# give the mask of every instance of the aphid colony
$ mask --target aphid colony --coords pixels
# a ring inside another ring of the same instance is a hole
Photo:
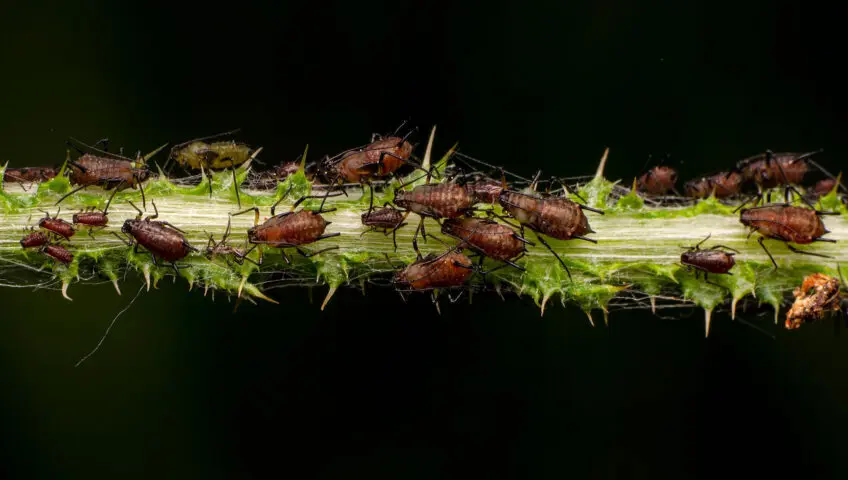
[[[275,212],[291,189],[270,208],[271,216],[261,223],[258,206],[229,214],[226,232],[218,242],[211,234],[203,252],[191,245],[180,228],[160,219],[155,202],[149,217],[131,201],[139,216],[125,221],[120,232],[110,232],[137,252],[143,247],[155,263],[166,262],[177,272],[191,266],[176,263],[194,253],[231,262],[262,264],[264,249],[277,249],[286,263],[292,262],[284,250],[288,248],[307,258],[339,247],[333,246],[310,252],[303,247],[341,234],[326,231],[330,223],[322,215],[336,209],[324,207],[327,199],[347,194],[347,186],[369,186],[370,204],[361,215],[362,235],[373,232],[391,234],[397,251],[397,231],[409,225],[410,213],[418,217],[412,244],[418,259],[396,271],[391,282],[400,292],[431,291],[435,303],[439,290],[463,287],[474,273],[484,276],[505,266],[524,271],[519,262],[536,243],[547,249],[571,280],[569,266],[548,240],[598,242],[587,235],[594,233],[585,212],[603,215],[603,211],[575,201],[567,196],[538,191],[540,171],[525,190],[507,182],[503,169],[497,181],[495,173],[451,175],[435,184],[430,181],[440,175],[436,169],[423,166],[414,155],[415,145],[409,141],[414,129],[400,136],[401,127],[387,136],[373,135],[370,143],[306,165],[305,158],[275,166],[254,176],[250,186],[255,189],[272,189],[290,175],[302,170],[315,185],[325,185],[325,194],[299,197],[287,212]],[[832,241],[821,217],[837,213],[814,209],[809,202],[845,186],[811,159],[816,153],[775,153],[768,151],[741,161],[731,170],[709,174],[684,183],[683,194],[694,199],[739,197],[745,200],[738,208],[741,223],[753,233],[759,233],[758,241],[776,269],[777,263],[764,243],[766,239],[782,241],[795,253],[825,257],[821,254],[793,246]],[[147,155],[130,158],[108,152],[105,140],[103,150],[74,141],[71,145],[81,153],[63,169],[74,189],[59,199],[57,204],[84,188],[96,186],[112,193],[103,211],[91,208],[74,214],[71,223],[47,212],[21,241],[22,249],[34,249],[61,264],[71,264],[74,256],[66,246],[79,228],[85,228],[90,236],[108,227],[108,209],[118,190],[139,189],[145,210],[144,182],[153,176],[146,162],[167,144]],[[235,168],[256,159],[261,150],[226,138],[234,131],[181,143],[172,148],[167,161],[195,171],[232,170],[236,200],[241,204]],[[722,245],[701,248],[709,236],[682,253],[679,264],[710,284],[709,275],[731,275],[738,251]],[[672,167],[659,165],[635,179],[634,190],[648,197],[660,197],[676,191],[677,173]],[[377,209],[374,204],[374,186],[417,170],[426,175],[426,183],[411,187],[402,183],[394,190],[394,198]],[[439,223],[441,234],[456,241],[442,253],[423,256],[418,248],[419,235],[426,240],[425,218]],[[6,169],[5,182],[38,183],[57,176],[59,169],[39,168]],[[245,247],[230,246],[231,217],[254,211],[254,225],[246,231]],[[808,279],[796,297],[812,298],[808,291],[818,288],[828,298],[807,300],[828,311],[835,287],[821,279]],[[796,187],[814,167],[829,176],[802,195]],[[770,203],[770,189],[783,187],[785,203]],[[800,306],[786,324],[798,325],[809,313]],[[298,208],[305,200],[321,200],[318,208]],[[808,206],[789,204],[793,192]],[[462,153],[457,157],[491,167]],[[486,259],[496,264],[487,270],[483,265]],[[533,233],[533,241],[527,238],[527,229]],[[256,260],[249,257],[257,249]]]

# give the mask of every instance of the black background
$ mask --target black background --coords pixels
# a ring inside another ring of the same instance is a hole
[[[393,292],[341,292],[322,313],[302,289],[274,293],[282,306],[239,307],[166,282],[144,296],[123,316],[100,352],[77,370],[71,367],[140,287],[130,278],[117,298],[110,286],[71,288],[72,304],[55,293],[0,289],[0,473],[39,478],[160,476],[252,478],[263,474],[338,477],[385,474],[396,479],[501,474],[518,478],[603,477],[640,478],[788,474],[844,479],[848,389],[847,341],[826,323],[788,333],[771,324],[771,314],[745,317],[777,335],[775,340],[717,314],[709,340],[703,340],[701,313],[664,320],[643,312],[613,314],[610,328],[592,328],[579,309],[552,306],[542,319],[530,300],[478,296],[473,304],[444,305],[441,317],[423,297],[404,305]],[[595,2],[457,4],[453,2],[287,2],[272,6],[243,1],[224,6],[142,2],[67,2],[3,5],[0,17],[0,159],[15,166],[59,164],[67,135],[90,141],[106,136],[133,152],[241,126],[243,140],[265,146],[264,162],[293,160],[308,142],[314,157],[364,143],[372,132],[388,133],[407,117],[425,133],[437,123],[437,152],[458,141],[465,152],[528,175],[538,168],[556,175],[591,174],[604,147],[612,148],[607,177],[629,179],[641,171],[649,155],[665,156],[685,179],[760,151],[826,149],[821,161],[840,171],[847,112],[838,10],[803,3]]]

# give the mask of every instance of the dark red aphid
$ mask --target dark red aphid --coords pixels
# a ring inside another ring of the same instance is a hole
[[[722,245],[717,245],[713,246],[708,249],[700,249],[700,246],[711,236],[709,235],[692,247],[688,247],[686,252],[681,255],[681,263],[689,269],[695,269],[695,276],[698,277],[698,272],[703,272],[706,281],[708,278],[708,274],[729,274],[735,263],[734,255],[739,251]],[[721,250],[725,249],[736,253],[731,253]]]
[[[373,205],[373,193],[372,191],[371,202],[367,211],[361,215],[361,220],[362,224],[370,228],[363,232],[360,237],[367,233],[374,231],[381,231],[385,235],[392,234],[394,247],[397,251],[396,231],[406,225],[405,221],[409,213],[393,208],[387,202],[382,208],[374,210]]]
[[[481,264],[484,256],[497,260],[523,271],[525,269],[514,263],[526,254],[526,244],[530,243],[510,228],[488,219],[472,218],[446,219],[442,225],[442,232],[461,241],[457,248],[470,248],[481,255],[480,260]]]
[[[822,150],[804,153],[790,152],[783,152],[777,153],[767,150],[766,152],[749,157],[738,162],[737,166],[743,174],[746,180],[753,182],[764,189],[772,188],[780,186],[801,184],[805,175],[810,171],[809,159],[816,154],[821,153]]]
[[[46,216],[37,223],[39,227],[63,238],[68,239],[75,234],[75,230],[72,224],[58,217],[60,211],[59,209],[55,217],[50,217],[48,213],[44,212]]]
[[[670,191],[674,191],[678,176],[676,170],[670,167],[664,166],[656,166],[651,169],[639,177],[637,181],[637,190],[652,195],[664,195]]]
[[[694,198],[707,198],[714,194],[715,198],[722,199],[734,196],[740,194],[744,185],[745,180],[741,172],[735,170],[728,172],[721,172],[691,180],[684,184],[684,192],[687,197]]]
[[[565,240],[578,239],[598,243],[584,235],[593,232],[583,211],[588,210],[603,215],[603,211],[579,204],[568,199],[559,197],[543,197],[508,190],[504,190],[499,197],[499,203],[509,214],[519,222],[522,234],[525,227],[531,229],[539,240],[558,260],[570,277],[570,272],[563,261],[544,239],[541,235],[546,235],[559,240]]]
[[[78,187],[65,195],[56,202],[59,203],[69,196],[83,189],[93,186],[97,186],[107,190],[121,191],[127,188],[140,189],[144,206],[147,206],[142,183],[150,177],[150,168],[145,164],[147,160],[167,145],[163,145],[144,157],[139,156],[135,161],[127,158],[104,151],[99,150],[75,140],[78,143],[95,153],[86,153],[69,143],[83,155],[76,160],[68,162],[69,179],[72,185],[78,185]]]
[[[21,168],[7,168],[4,172],[4,176],[3,181],[7,183],[38,183],[47,181],[53,178],[57,175],[57,170],[52,167],[25,167]]]
[[[423,217],[428,217],[437,219],[444,218],[458,218],[471,210],[475,202],[474,196],[464,187],[456,183],[448,182],[446,183],[420,185],[409,191],[396,190],[393,202],[400,208],[417,214]]]
[[[767,205],[758,207],[742,209],[740,213],[740,222],[751,229],[751,233],[757,232],[761,235],[758,241],[771,260],[776,270],[777,265],[774,259],[763,243],[765,238],[771,238],[785,242],[790,250],[797,253],[829,258],[829,256],[796,249],[791,243],[800,244],[809,244],[815,242],[825,242],[836,243],[836,240],[820,238],[829,232],[825,227],[820,217],[824,215],[838,215],[838,212],[824,212],[806,208],[783,204],[781,205]]]
[[[827,195],[836,188],[838,183],[836,179],[827,178],[819,181],[814,186],[809,192],[816,198]]]
[[[42,232],[38,231],[32,231],[23,238],[21,239],[20,243],[23,248],[30,248],[41,247],[49,243],[49,239],[47,235]]]
[[[245,255],[258,246],[267,246],[281,249],[291,247],[295,248],[298,253],[307,258],[339,247],[335,246],[315,252],[310,253],[302,249],[300,246],[340,235],[340,233],[323,234],[327,226],[332,223],[325,220],[320,214],[335,210],[335,208],[323,209],[323,207],[316,211],[302,209],[295,212],[296,207],[305,200],[311,198],[320,198],[324,199],[332,195],[310,196],[303,196],[293,204],[291,211],[275,215],[275,209],[286,197],[291,189],[271,207],[271,217],[259,225],[259,208],[255,207],[233,214],[234,216],[253,211],[255,212],[255,225],[247,231],[249,242],[254,245]],[[282,255],[286,263],[290,263],[289,257],[281,250]],[[259,264],[262,264],[262,251],[260,247]]]
[[[72,220],[75,225],[88,228],[89,232],[89,236],[93,237],[93,230],[101,230],[108,225],[108,209],[115,194],[113,193],[106,205],[103,211],[99,211],[92,207],[77,213],[73,215]]]
[[[469,258],[454,248],[440,255],[430,254],[424,258],[420,258],[396,273],[392,281],[398,290],[404,291],[406,290],[423,291],[461,286],[470,276],[473,272],[473,264]]]
[[[179,274],[178,267],[175,262],[185,257],[192,251],[198,250],[189,244],[182,231],[168,222],[153,220],[159,217],[157,206],[153,203],[155,214],[142,219],[142,212],[133,203],[129,202],[138,212],[138,216],[134,219],[126,219],[123,225],[121,231],[130,238],[128,242],[116,234],[115,235],[129,245],[135,245],[135,252],[138,253],[138,247],[142,246],[151,253],[154,264],[158,264],[158,259],[170,262],[175,271]]]
[[[318,164],[318,173],[327,184],[335,185],[340,182],[353,183],[369,183],[372,179],[391,175],[401,167],[408,163],[419,168],[421,166],[411,160],[413,145],[406,140],[414,130],[403,137],[396,136],[397,131],[392,136],[382,137],[374,135],[371,143],[363,147],[346,151],[332,158],[326,158]],[[403,124],[398,129],[402,128]]]
[[[73,260],[73,254],[63,246],[54,244],[48,244],[43,246],[40,251],[44,254],[63,264],[70,264]]]

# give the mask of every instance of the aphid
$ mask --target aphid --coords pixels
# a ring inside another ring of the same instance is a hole
[[[817,182],[814,186],[809,192],[811,197],[817,198],[828,195],[836,187],[838,183],[836,179],[827,178],[821,180]]]
[[[470,259],[457,249],[451,249],[438,256],[432,253],[422,258],[419,252],[419,258],[415,261],[396,273],[392,282],[399,291],[423,291],[461,286],[470,276],[473,272],[473,265]]]
[[[391,136],[383,137],[374,133],[371,143],[363,147],[348,150],[332,158],[326,157],[318,165],[318,174],[327,184],[336,185],[340,182],[365,184],[376,178],[394,174],[398,169],[407,164],[420,168],[419,164],[411,160],[413,146],[408,140],[409,136],[417,129],[410,130],[403,138],[396,135],[406,122],[404,122]]]
[[[62,219],[58,218],[61,209],[58,209],[55,217],[50,217],[48,212],[43,212],[45,215],[38,223],[39,228],[46,230],[65,239],[68,239],[75,234],[75,230],[72,224]]]
[[[790,192],[794,192],[798,197],[803,198],[794,186],[802,183],[804,177],[810,170],[810,166],[815,167],[830,178],[835,178],[821,166],[812,160],[813,156],[824,151],[820,150],[804,153],[787,152],[775,153],[769,150],[764,153],[750,157],[738,162],[737,167],[742,173],[746,181],[752,182],[757,185],[758,191],[757,195],[746,202],[756,199],[755,204],[763,199],[763,191],[769,189],[777,187],[784,187],[785,202],[789,202]],[[766,201],[770,203],[770,194],[766,196]]]
[[[689,270],[695,269],[695,276],[697,279],[700,271],[704,274],[704,279],[708,281],[708,274],[724,274],[731,275],[730,271],[735,264],[734,254],[739,251],[719,244],[706,249],[700,249],[700,247],[706,240],[710,238],[711,234],[693,246],[689,247],[682,247],[688,250],[681,255],[681,262]],[[723,249],[729,250],[735,253],[729,253],[722,250]]]
[[[117,191],[115,191],[109,199],[103,211],[96,210],[95,207],[90,207],[73,215],[72,220],[74,225],[88,228],[88,232],[90,237],[94,238],[93,233],[96,230],[103,230],[108,224],[108,209],[114,196]]]
[[[594,243],[598,242],[584,235],[594,232],[590,227],[583,210],[603,214],[603,211],[586,206],[561,197],[543,197],[507,190],[503,190],[499,196],[499,203],[509,214],[519,222],[522,238],[525,226],[534,232],[539,241],[554,255],[571,278],[570,271],[561,258],[544,239],[542,234],[560,240],[580,239]]]
[[[488,178],[465,183],[465,187],[473,198],[475,203],[484,203],[492,205],[497,203],[500,193],[506,188],[505,183],[493,179]]]
[[[675,189],[675,185],[677,181],[678,175],[675,169],[665,166],[656,166],[651,169],[639,177],[637,181],[637,190],[653,195],[664,195],[670,191],[677,193]]]
[[[63,246],[55,244],[45,244],[39,251],[44,254],[63,264],[70,264],[73,260],[73,254]]]
[[[419,232],[426,238],[426,232],[424,228],[424,221],[425,217],[436,219],[451,218],[457,218],[471,212],[475,203],[475,196],[464,186],[451,182],[419,185],[410,191],[396,190],[394,196],[393,203],[405,211],[416,213],[421,219],[414,235],[416,239]]]
[[[253,150],[246,144],[233,141],[222,141],[207,143],[206,141],[236,133],[239,129],[195,139],[176,145],[171,149],[168,161],[172,160],[183,167],[196,170],[202,169],[209,171],[232,169],[233,183],[238,204],[240,207],[240,197],[235,168],[255,158],[261,152],[262,148]],[[210,197],[212,194],[212,185],[210,180],[209,189]]]
[[[744,178],[740,171],[733,170],[728,172],[721,172],[691,180],[684,184],[684,192],[687,197],[694,198],[707,198],[712,195],[719,199],[731,197],[740,193],[744,184]]]
[[[815,242],[825,242],[836,243],[836,240],[820,238],[829,232],[821,220],[821,215],[838,215],[838,212],[824,212],[806,208],[784,204],[780,205],[767,205],[758,207],[742,209],[740,213],[740,222],[751,229],[749,236],[756,231],[761,235],[757,241],[768,255],[777,270],[777,264],[763,242],[765,238],[770,238],[783,241],[791,251],[802,254],[831,258],[825,255],[797,249],[790,243],[801,244],[809,244]]]
[[[142,219],[143,213],[132,202],[128,202],[139,212],[136,219],[126,219],[120,231],[129,238],[125,239],[113,232],[116,236],[129,246],[134,246],[135,253],[139,253],[139,246],[143,247],[151,254],[154,264],[158,265],[159,259],[169,262],[179,276],[179,267],[175,262],[185,257],[192,251],[199,251],[194,247],[190,245],[184,235],[184,231],[165,221],[154,220],[159,216],[157,206],[153,203],[155,214]]]
[[[300,163],[296,162],[285,162],[267,171],[261,172],[251,181],[251,186],[252,188],[264,190],[276,188],[277,184],[283,181],[289,176],[295,174],[301,167]]]
[[[4,172],[3,181],[6,183],[18,183],[22,184],[27,183],[29,184],[45,182],[53,178],[57,175],[57,169],[50,167],[25,167],[21,168],[7,168]]]
[[[140,190],[144,205],[146,209],[146,200],[142,183],[150,177],[150,170],[146,163],[149,159],[165,147],[167,143],[159,147],[144,157],[138,156],[133,160],[89,146],[74,139],[70,139],[95,153],[86,153],[71,143],[67,143],[83,155],[74,161],[68,161],[70,184],[80,186],[60,198],[56,203],[57,205],[71,195],[79,191],[92,186],[98,186],[106,190],[120,191],[129,188]]]
[[[470,218],[446,219],[442,225],[442,232],[461,241],[457,248],[469,248],[480,254],[480,265],[485,256],[504,263],[503,265],[484,273],[489,273],[504,266],[511,266],[519,270],[524,271],[523,267],[514,263],[526,254],[526,244],[532,243],[518,235],[515,231],[490,219]]]
[[[22,248],[30,248],[41,247],[49,243],[49,238],[45,233],[38,231],[32,231],[21,239],[20,242]]]
[[[308,198],[320,198],[325,199],[329,196],[337,196],[342,194],[300,197],[292,206],[291,211],[275,215],[275,208],[286,198],[291,188],[271,207],[271,217],[259,225],[259,208],[255,207],[233,214],[234,217],[254,210],[255,216],[254,227],[248,228],[248,241],[254,246],[244,254],[248,254],[255,248],[260,247],[260,251],[258,264],[262,264],[262,246],[281,249],[291,247],[295,248],[298,253],[307,258],[339,247],[337,246],[330,247],[316,252],[307,252],[300,246],[340,235],[339,233],[324,234],[326,227],[332,223],[325,220],[320,214],[335,210],[335,208],[327,209],[320,208],[316,211],[303,209],[295,211],[298,205]],[[281,253],[286,263],[291,263],[289,258],[282,249]]]
[[[224,234],[219,242],[216,242],[210,233],[209,238],[204,254],[210,261],[218,256],[223,256],[227,258],[228,264],[231,259],[240,265],[246,260],[257,265],[259,264],[246,255],[246,248],[239,249],[228,244],[227,241],[231,231],[231,218],[228,218],[228,223]]]
[[[397,250],[396,231],[406,225],[405,221],[410,211],[404,211],[393,208],[387,203],[381,208],[375,210],[373,204],[373,190],[372,192],[368,211],[361,215],[361,220],[362,224],[369,227],[369,229],[361,233],[360,237],[372,231],[381,231],[385,235],[392,234],[395,252]]]
[[[795,300],[786,317],[785,325],[786,329],[797,329],[804,323],[822,319],[827,311],[839,311],[841,302],[840,283],[838,279],[819,273],[815,273],[804,278],[801,288],[795,288],[793,292]]]

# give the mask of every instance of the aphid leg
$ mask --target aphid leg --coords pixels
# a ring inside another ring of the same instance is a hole
[[[158,218],[159,215],[157,206],[156,206],[155,202],[152,202],[152,203],[154,210],[154,215],[150,216],[147,217],[147,220],[153,220],[157,218]]]
[[[830,259],[834,258],[834,257],[818,253],[806,251],[798,249],[790,244],[786,243],[787,247],[792,251],[796,253],[824,258],[830,258]]]
[[[711,237],[711,233],[709,233],[705,238],[692,247],[690,248],[694,250],[699,250],[700,245],[701,245],[705,242]]]
[[[604,211],[602,210],[593,208],[582,204],[578,204],[581,210],[586,210],[603,215],[604,215]]]
[[[143,216],[143,212],[139,209],[138,208],[132,201],[128,201],[129,204],[138,212],[137,219],[139,219]]]
[[[254,211],[255,215],[255,219],[254,226],[259,225],[259,218],[260,214],[259,209],[258,207],[253,207],[246,209],[246,210],[235,213],[231,213],[230,216],[235,216],[243,214],[252,211]],[[274,211],[272,206],[272,216]]]
[[[146,211],[146,199],[144,190],[143,185],[143,183],[139,181],[138,175],[134,173],[133,175],[135,180],[136,185],[139,187],[139,190],[141,194],[143,203],[143,207]]]
[[[90,185],[84,185],[72,190],[60,198],[54,205],[58,205],[68,197],[88,187]]]
[[[423,257],[419,249],[417,241],[417,231],[416,229],[416,233],[413,237],[412,243],[414,251],[416,252],[416,259],[420,261]]]
[[[164,226],[169,227],[177,231],[182,233],[186,233],[185,231],[181,229],[166,221],[161,221],[160,224]]]
[[[130,239],[125,238],[121,236],[116,232],[110,232],[123,243],[128,246],[132,246],[134,242]]]
[[[578,239],[590,242],[596,244],[598,243],[598,241],[587,237],[576,235],[575,235],[570,238],[574,239]]]
[[[534,231],[534,233],[541,244],[543,245],[554,255],[565,270],[568,275],[570,280],[573,281],[570,271],[564,262],[560,257],[544,239],[540,233]]]
[[[774,266],[774,270],[778,270],[778,266],[775,260],[764,244],[764,239],[766,238],[761,236],[760,238],[759,236],[758,242],[769,257]]]
[[[331,250],[334,250],[340,248],[337,246],[328,247],[314,252],[309,252],[305,250],[300,247],[295,247],[296,251],[305,258],[309,258]]]
[[[111,203],[118,191],[117,187],[113,192],[108,201],[103,211],[103,214],[106,215],[108,211],[108,209]]]

